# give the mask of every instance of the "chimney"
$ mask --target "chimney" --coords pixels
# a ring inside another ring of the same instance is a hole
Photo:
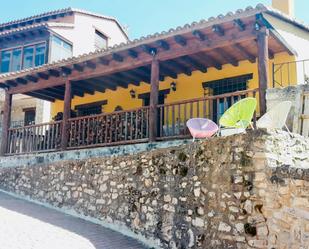
[[[272,0],[272,7],[284,13],[293,18],[294,16],[294,0]]]

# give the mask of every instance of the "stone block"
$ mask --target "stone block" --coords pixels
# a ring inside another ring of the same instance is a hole
[[[230,232],[232,228],[231,227],[231,226],[224,222],[220,222],[218,227],[218,231],[223,232]]]

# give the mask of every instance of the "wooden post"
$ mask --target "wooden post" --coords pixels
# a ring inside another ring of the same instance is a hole
[[[157,116],[158,111],[157,110],[158,101],[159,87],[159,61],[157,60],[155,55],[154,54],[151,66],[151,81],[150,100],[149,121],[149,141],[152,142],[156,140],[157,134],[157,127],[158,123]]]
[[[64,106],[63,114],[62,127],[62,132],[61,149],[66,151],[67,147],[69,135],[68,132],[69,127],[68,120],[70,118],[71,110],[71,99],[72,95],[71,82],[67,79],[65,83],[65,87]]]
[[[1,139],[1,147],[0,156],[4,156],[5,155],[7,151],[8,141],[8,134],[10,125],[11,115],[12,98],[12,94],[9,94],[7,90],[5,92],[5,99],[3,113],[3,121]]]
[[[259,86],[259,95],[260,111],[260,115],[263,115],[266,111],[266,90],[268,87],[270,82],[269,81],[269,48],[268,44],[269,32],[267,29],[262,29],[258,34],[257,38],[258,50],[258,64]]]

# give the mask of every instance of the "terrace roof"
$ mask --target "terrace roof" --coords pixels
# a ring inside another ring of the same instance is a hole
[[[0,87],[9,89],[10,94],[21,93],[51,101],[64,98],[64,82],[68,79],[73,82],[73,94],[79,96],[86,94],[92,94],[96,91],[114,90],[118,87],[128,87],[129,83],[137,85],[141,82],[150,82],[150,65],[154,55],[160,62],[160,80],[168,76],[174,78],[180,73],[191,75],[191,71],[198,70],[205,72],[211,67],[221,70],[223,64],[231,64],[237,67],[240,60],[248,60],[254,64],[258,53],[256,43],[257,34],[261,29],[266,28],[270,29],[269,50],[270,57],[277,53],[286,51],[291,54],[296,53],[271,26],[263,17],[263,13],[273,14],[289,22],[295,22],[280,13],[259,4],[256,8],[249,7],[245,9],[223,15],[187,25],[138,39],[103,50],[63,60],[27,70],[0,75]],[[300,26],[304,29],[309,30],[307,26]]]

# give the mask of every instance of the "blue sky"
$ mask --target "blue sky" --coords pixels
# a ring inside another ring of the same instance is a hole
[[[181,25],[220,14],[246,7],[250,5],[254,6],[258,3],[262,3],[267,5],[271,5],[271,0],[177,0],[7,0],[1,2],[0,17],[0,23],[5,22],[26,17],[44,12],[61,8],[72,7],[84,9],[95,12],[116,17],[123,25],[128,27],[130,39],[137,38],[141,36],[158,32]],[[308,13],[309,7],[309,0],[295,0],[296,4],[296,14],[297,18],[304,21],[309,25],[309,17]]]

